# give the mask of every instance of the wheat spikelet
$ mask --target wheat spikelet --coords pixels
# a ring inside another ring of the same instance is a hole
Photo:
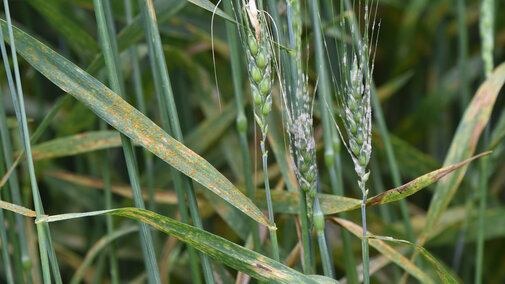
[[[246,28],[247,46],[246,50],[247,54],[249,78],[251,90],[251,94],[255,105],[255,118],[262,132],[264,138],[266,137],[268,129],[266,118],[271,110],[272,100],[271,96],[272,82],[272,49],[269,41],[267,28],[264,17],[259,14],[254,0],[250,0],[245,6],[244,13],[246,14],[245,18],[247,23]]]

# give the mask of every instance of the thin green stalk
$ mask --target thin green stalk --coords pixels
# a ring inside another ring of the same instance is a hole
[[[480,174],[479,181],[480,185],[479,200],[478,223],[476,262],[475,283],[478,284],[482,283],[483,274],[485,238],[484,234],[485,228],[485,212],[487,205],[488,177],[488,157],[482,157],[485,158],[480,161]],[[480,28],[480,32],[482,43],[482,48],[481,55],[484,62],[484,66],[486,78],[490,77],[494,68],[493,56],[494,44],[494,9],[495,5],[494,0],[483,0],[481,8]],[[489,131],[489,125],[485,128],[484,139],[484,145],[488,145]]]
[[[36,213],[36,219],[39,219],[44,213],[42,202],[40,196],[36,179],[34,165],[31,153],[31,148],[24,104],[24,101],[18,64],[16,51],[9,8],[8,1],[4,0],[4,10],[6,14],[11,50],[16,86],[14,89],[14,82],[11,73],[4,41],[1,41],[1,50],[9,83],[19,125],[20,133],[25,151],[31,186],[33,199]],[[47,223],[37,223],[37,232],[39,244],[40,259],[42,267],[44,283],[51,283],[51,279],[48,254],[48,250],[55,252],[51,242],[48,245],[48,237],[46,234],[46,228]],[[55,279],[57,283],[61,283],[61,278],[59,274],[59,268],[57,262],[54,262],[52,266]],[[0,28],[0,38],[3,38],[3,29]]]
[[[226,21],[226,27],[227,35],[230,51],[230,57],[235,100],[237,108],[236,128],[239,135],[240,148],[242,155],[247,198],[248,196],[254,204],[255,200],[255,192],[252,177],[251,161],[247,136],[247,130],[248,122],[245,114],[243,98],[244,99],[242,75],[243,77],[242,66],[239,54],[240,48],[237,31],[232,23]],[[258,225],[254,220],[250,220],[251,231],[253,242],[254,250],[260,251],[261,245]],[[231,14],[232,12],[232,5],[231,1],[224,1],[223,5],[226,13]]]
[[[104,189],[105,209],[109,209],[113,208],[112,202],[111,181],[109,166],[110,157],[109,154],[109,150],[105,150],[104,155],[100,157],[101,161],[101,167],[102,177],[104,184]],[[117,284],[120,280],[118,262],[116,252],[115,242],[110,244],[109,251],[109,263],[110,269],[111,283]],[[107,235],[111,235],[114,231],[113,216],[107,214],[106,219]],[[100,129],[103,130],[107,129],[105,121],[101,120],[100,123]]]
[[[301,226],[302,247],[303,269],[305,274],[311,274],[312,263],[314,263],[311,252],[311,237],[310,224],[308,212],[307,195],[305,191],[299,186],[300,200],[300,210],[299,215]],[[291,72],[285,72],[281,73],[281,78],[283,81],[285,86],[291,86],[291,88],[285,88],[290,98],[294,98],[296,95],[296,81],[295,79],[297,75],[296,68],[296,64],[293,59],[285,50],[281,50],[281,70],[288,70]],[[277,6],[276,1],[267,1],[270,14],[278,27],[282,25]],[[281,30],[274,33],[276,41],[280,43],[285,42],[284,38],[284,34]],[[291,29],[290,35],[293,36],[292,25],[288,23],[288,28]],[[288,16],[288,21],[291,21],[290,16]]]
[[[484,63],[484,67],[486,78],[492,74],[494,67],[493,53],[494,47],[494,15],[495,5],[494,0],[483,0],[481,8],[481,16],[479,25],[480,29],[480,33],[482,42],[481,55]]]
[[[16,281],[20,283],[24,283],[23,275],[23,271],[29,272],[31,268],[31,262],[28,250],[28,244],[23,217],[18,214],[11,214],[6,216],[11,224],[16,224],[17,228],[17,233],[12,230],[9,231],[9,235],[14,248],[14,261],[18,266],[15,271],[16,275]],[[0,100],[0,128],[2,147],[2,152],[5,164],[1,162],[2,166],[10,167],[13,163],[13,152],[10,137],[10,133],[6,122],[7,118],[4,110],[3,100]],[[22,205],[19,183],[17,178],[12,178],[8,180],[8,186],[10,190],[5,193],[6,197],[12,202],[19,205]],[[30,273],[26,273],[28,283],[32,283],[31,275]],[[0,97],[3,97],[1,90],[0,91]],[[18,176],[15,172],[14,177]],[[4,168],[1,172],[5,172]],[[16,252],[19,251],[20,255]]]
[[[466,107],[470,100],[470,86],[468,78],[468,38],[466,20],[466,13],[465,0],[457,0],[458,22],[458,39],[459,61],[459,68],[458,68],[461,73],[460,77],[461,79],[461,93],[462,97],[461,102],[461,111],[464,112]]]
[[[9,250],[9,244],[5,228],[3,225],[5,222],[3,209],[0,209],[0,224],[3,224],[0,227],[0,238],[2,245],[1,249],[2,253],[2,258],[4,266],[4,272],[6,276],[7,283],[14,283],[13,270],[10,259]],[[5,170],[3,163],[0,163],[0,172],[4,172]],[[0,196],[0,200],[2,200],[1,195]],[[15,250],[14,253],[18,253]]]
[[[12,265],[14,269],[13,271],[15,279],[14,278],[15,283],[26,283],[24,278],[25,274],[20,251],[21,251],[17,233],[16,230],[7,230],[6,232],[8,237],[7,241],[12,247],[12,253],[13,263]],[[7,224],[16,224],[15,217],[14,215],[19,215],[12,212],[6,212],[5,216]],[[5,196],[2,196],[2,200],[9,202],[11,201],[10,195],[9,191],[5,191]],[[28,283],[32,283],[31,278],[26,281]],[[30,275],[27,272],[26,275]]]
[[[6,161],[9,166],[9,169],[2,179],[2,185],[8,181],[10,184],[15,186],[14,189],[11,189],[13,193],[13,201],[17,204],[21,204],[21,196],[19,188],[19,182],[15,179],[10,179],[11,174],[12,175],[16,176],[16,168],[25,155],[25,151],[21,150],[15,161],[13,158],[12,150],[6,151],[8,154],[5,156],[7,160]],[[71,100],[72,96],[65,96],[59,100],[53,107],[50,112],[46,115],[33,134],[30,139],[30,144],[35,144],[49,125],[57,113],[65,104]],[[4,143],[4,147],[12,148],[10,141],[10,135],[7,131],[6,137]],[[26,265],[29,265],[30,260],[28,254],[26,254],[27,258],[23,261],[27,261]]]
[[[374,188],[373,195],[378,195],[386,190],[383,183],[376,155],[372,155],[373,157],[371,160],[371,172]],[[392,222],[392,218],[391,207],[385,206],[384,205],[379,207],[379,213],[382,219],[386,224]],[[391,276],[394,282],[398,282],[401,277],[401,272],[399,267],[391,267],[392,271]]]
[[[333,278],[334,276],[331,259],[330,251],[327,245],[325,234],[325,224],[324,215],[321,210],[317,193],[313,200],[314,205],[313,206],[313,218],[314,226],[318,240],[323,270],[325,276]]]
[[[136,105],[141,112],[147,115],[147,111],[145,105],[140,72],[139,59],[137,54],[136,45],[132,44],[128,50],[130,56],[132,67],[132,71],[134,90],[136,102]],[[155,198],[153,160],[154,157],[152,153],[146,149],[142,149],[142,156],[144,164],[144,173],[146,177],[146,183],[148,194],[148,198],[147,209],[156,213],[156,205]],[[129,26],[133,21],[133,12],[131,6],[131,0],[124,0],[125,11],[127,23]],[[159,234],[156,230],[152,232],[152,233],[155,250],[159,250]],[[104,2],[109,4],[109,1]]]
[[[299,212],[301,223],[301,227],[303,255],[303,267],[305,275],[311,274],[312,260],[311,254],[310,235],[310,225],[308,217],[307,206],[307,197],[305,192],[301,189],[299,190],[300,196],[300,212]]]
[[[312,119],[307,120],[306,116],[311,116],[311,108],[308,90],[307,89],[307,79],[302,62],[302,22],[299,1],[291,1],[287,0],[287,6],[288,26],[289,40],[291,49],[296,50],[296,53],[291,55],[290,60],[291,87],[293,91],[289,98],[294,122],[292,127],[294,131],[293,139],[297,162],[299,184],[301,189],[307,192],[311,205],[314,224],[319,245],[324,274],[329,277],[333,277],[333,265],[331,259],[331,254],[326,243],[324,216],[320,208],[319,201],[316,194],[317,188],[317,166],[315,162],[315,152],[313,148],[313,140]],[[297,133],[303,133],[302,138]],[[297,128],[296,124],[303,124]]]
[[[274,218],[273,208],[272,204],[270,188],[268,174],[268,165],[267,161],[268,157],[268,153],[265,148],[266,135],[263,135],[262,142],[261,140],[260,146],[262,153],[262,159],[264,178],[264,183],[266,194],[267,207],[268,211],[268,216],[270,225],[275,225]],[[272,249],[272,258],[278,261],[280,260],[276,230],[272,229],[269,229],[270,238]]]
[[[316,71],[319,75],[319,88],[318,86],[319,103],[321,114],[321,119],[323,127],[324,155],[325,164],[330,172],[330,178],[334,171],[333,167],[335,156],[333,138],[333,132],[331,126],[331,116],[333,116],[333,110],[330,96],[331,92],[326,61],[324,60],[323,41],[319,17],[319,4],[314,0],[310,0],[310,12],[314,33],[315,46],[316,64]],[[326,243],[321,243],[321,241],[325,239],[319,235],[324,233],[324,226],[318,234],[318,238],[324,270],[326,276],[332,276],[333,273],[331,268],[330,251],[323,252],[322,249],[326,247]],[[314,199],[314,227],[324,225],[324,221],[321,225],[316,223],[316,218],[321,213],[317,212],[317,208],[319,208],[319,202],[317,198]]]
[[[145,106],[143,90],[142,88],[141,71],[136,46],[137,45],[133,44],[129,48],[128,52],[131,60],[132,68],[132,74],[135,98],[136,98],[136,104],[139,111],[147,115],[147,111]],[[147,182],[148,196],[148,209],[151,211],[156,211],[156,203],[154,199],[154,181],[153,160],[153,156],[150,151],[145,150],[143,151],[145,172]],[[126,22],[129,26],[133,21],[133,12],[131,6],[131,0],[124,0],[125,11],[126,17]]]
[[[99,0],[94,0],[95,16],[96,16],[103,53],[106,63],[107,70],[112,90],[124,98],[125,95],[121,71],[119,67],[119,61],[115,33],[112,25],[107,22],[104,9],[103,2]],[[145,207],[141,191],[137,166],[134,154],[133,143],[125,136],[121,134],[121,138],[131,186],[133,193],[135,206],[144,210]],[[148,277],[149,283],[161,283],[160,279],[156,257],[153,245],[151,232],[147,224],[140,222],[141,234],[141,245]]]
[[[479,185],[480,189],[478,194],[479,196],[478,223],[477,240],[476,259],[475,284],[482,284],[484,261],[484,254],[485,232],[485,212],[487,205],[488,178],[488,157],[486,156],[480,160],[479,165],[480,174],[479,181]],[[489,136],[489,129],[487,126],[485,136]]]
[[[335,145],[340,145],[339,139],[334,132],[333,136],[334,146],[335,159],[334,157],[334,164],[329,166],[327,165],[329,172],[330,176],[330,180],[331,186],[335,195],[341,196],[345,196],[344,190],[344,186],[342,176],[341,162],[340,151],[340,146],[335,147]],[[344,263],[346,276],[348,283],[354,284],[358,284],[358,277],[356,268],[355,259],[353,251],[350,233],[346,230],[341,230],[342,241],[344,254]],[[337,215],[343,219],[347,219],[347,213],[341,213]]]
[[[374,111],[374,116],[376,120],[377,124],[379,128],[379,133],[383,142],[390,170],[392,177],[394,187],[398,187],[402,185],[400,175],[399,169],[397,164],[393,148],[390,140],[389,135],[384,117],[380,103],[378,99],[376,91],[375,86],[372,86],[372,93],[371,98]],[[415,240],[414,232],[412,226],[409,213],[408,214],[407,202],[402,198],[399,202],[400,210],[404,224],[407,234],[407,240],[411,241]]]
[[[361,205],[362,224],[363,230],[362,247],[363,269],[364,282],[365,284],[370,283],[369,274],[369,246],[367,237],[366,218],[366,208],[365,204],[366,204],[367,195],[363,193],[363,197]],[[366,191],[363,184],[362,192]]]
[[[150,56],[149,57],[153,74],[155,74],[154,78],[154,82],[158,99],[160,103],[160,109],[162,124],[163,128],[169,133],[171,133],[170,119],[166,110],[169,108],[165,106],[165,101],[161,99],[159,90],[162,90],[160,79],[156,76],[157,72],[155,68],[156,60],[152,54],[153,49],[151,46],[152,42],[148,40],[147,42],[149,47]],[[187,248],[190,261],[190,267],[192,274],[192,281],[195,283],[202,283],[199,267],[198,259],[198,255],[196,251],[193,247],[188,246]],[[177,196],[177,200],[185,200],[185,189],[181,173],[174,168],[170,166],[170,172],[172,176],[175,190]],[[182,222],[188,224],[190,223],[187,205],[186,202],[178,202],[177,204],[179,212],[180,213]]]
[[[153,71],[157,93],[159,98],[164,127],[172,132],[174,138],[183,144],[183,137],[178,117],[167,67],[161,41],[160,35],[158,30],[156,17],[154,8],[151,0],[139,0],[139,5],[141,9],[143,21],[149,48],[149,53]],[[190,212],[194,225],[198,228],[204,229],[201,219],[196,199],[196,195],[192,183],[188,177],[182,177],[183,187],[186,191]],[[214,283],[214,276],[210,261],[207,255],[200,254],[205,279],[207,283]],[[175,181],[177,175],[173,176]]]
[[[60,274],[57,256],[52,244],[54,244],[53,243],[50,231],[49,224],[46,222],[42,222],[43,226],[42,227],[45,232],[46,237],[48,245],[48,255],[51,266],[52,271],[55,283],[60,284],[62,284],[61,274]]]

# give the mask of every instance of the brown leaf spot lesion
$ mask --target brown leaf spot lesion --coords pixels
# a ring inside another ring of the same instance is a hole
[[[367,200],[366,205],[367,207],[382,204],[382,200],[393,193],[401,194],[410,188],[415,181],[416,180],[413,180],[403,185],[384,192],[378,195]]]
[[[272,269],[271,269],[268,267],[262,264],[258,263],[254,263],[253,266],[255,266],[255,267],[268,272],[273,272]]]

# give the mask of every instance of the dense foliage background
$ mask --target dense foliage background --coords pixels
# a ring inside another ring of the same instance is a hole
[[[377,16],[381,23],[376,48],[374,78],[402,184],[441,167],[451,145],[461,119],[472,98],[486,78],[482,61],[479,22],[481,15],[481,1],[465,0],[402,1],[384,0],[379,2]],[[235,125],[237,112],[233,86],[230,53],[224,19],[190,2],[204,3],[209,1],[155,1],[159,29],[185,145],[204,158],[240,189],[245,191],[245,178],[240,144]],[[103,174],[108,170],[112,181],[113,207],[133,207],[132,195],[119,136],[115,131],[106,131],[104,122],[83,104],[73,98],[67,100],[33,146],[36,172],[43,205],[47,215],[101,210],[105,208]],[[479,229],[478,220],[481,174],[478,161],[471,163],[448,208],[443,213],[424,247],[464,283],[473,283],[476,264],[476,243],[478,232],[484,233],[483,283],[503,283],[505,278],[504,136],[505,124],[503,90],[492,107],[485,142],[479,133],[469,134],[478,144],[475,154],[491,148],[494,152],[487,159],[488,194],[485,215],[485,227]],[[85,70],[101,51],[92,0],[9,1],[13,24],[42,42]],[[126,35],[120,33],[127,25],[124,1],[110,1],[120,50],[120,64],[125,82],[127,101],[138,108],[130,53],[126,48],[136,43],[146,115],[161,126],[161,120],[146,42],[142,27]],[[50,224],[51,234],[63,281],[68,282],[90,251],[106,234],[106,217],[89,217]],[[148,209],[175,219],[180,218],[169,165],[137,146],[135,150]],[[250,225],[247,217],[195,183],[204,230],[241,245],[245,244]],[[66,94],[18,56],[29,129],[32,134],[44,118]],[[269,177],[273,192],[280,194],[278,211],[287,212],[297,203],[281,193],[291,181],[286,180],[285,164],[291,162],[286,156],[287,138],[282,123],[278,81],[273,86],[274,107],[270,116]],[[191,283],[188,252],[184,244],[159,231],[153,231],[153,241],[163,282]],[[138,233],[134,228],[114,241],[122,281],[146,281]],[[377,235],[408,239],[397,202],[368,208],[368,230]],[[383,141],[374,121],[371,177],[368,183],[371,197],[395,186]],[[243,52],[243,80],[253,180],[258,188],[264,188],[261,167],[260,135],[254,121]],[[294,215],[279,213],[276,217],[282,262],[300,271],[299,254],[294,248],[298,240]],[[335,70],[339,64],[333,44],[339,37],[338,22],[339,1],[322,0],[320,17],[327,45],[327,63]],[[435,194],[433,185],[406,199],[415,237],[419,237],[425,225],[427,210]],[[314,127],[321,191],[333,195],[325,162],[318,95],[315,95]],[[310,89],[312,94],[319,76],[314,67],[314,36],[309,14],[309,1],[302,1],[303,38],[309,47],[306,52]],[[494,11],[494,62],[496,67],[505,60],[505,2],[496,0]],[[372,283],[397,283],[404,272],[394,264],[381,265],[385,258],[371,247]],[[328,220],[326,230],[337,280],[345,276],[341,228]],[[4,66],[0,70],[0,85],[14,150],[22,148]],[[84,282],[104,283],[110,280],[107,245],[97,251],[96,257],[84,274]],[[341,148],[342,178],[346,197],[361,199],[352,162],[344,147]],[[30,246],[33,282],[40,282],[36,231],[31,218],[25,218],[25,226]],[[19,179],[23,206],[33,208],[28,172],[24,161],[11,179]],[[235,280],[237,272],[213,261],[214,274],[225,283]],[[436,281],[440,279],[427,261],[414,262]],[[133,227],[136,222],[120,217],[112,217],[116,228]],[[357,266],[361,261],[360,240],[352,235],[352,244]],[[362,219],[358,209],[346,214],[347,219],[359,225]],[[105,84],[110,85],[102,62],[101,71],[91,74]],[[409,258],[412,248],[396,244],[389,244]],[[5,211],[7,230],[13,230],[12,213]],[[277,1],[281,18],[286,19],[285,1]],[[317,262],[315,274],[322,274],[318,252],[315,248]],[[140,13],[136,0],[132,2],[133,16]],[[333,205],[329,199],[323,206],[323,211]],[[18,254],[16,247],[10,247],[12,256]],[[5,267],[0,265],[1,276],[5,278]],[[266,244],[263,253],[271,255]],[[264,209],[264,198],[257,201]],[[277,26],[285,29],[285,20]]]

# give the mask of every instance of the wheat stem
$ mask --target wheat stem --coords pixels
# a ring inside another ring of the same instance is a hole
[[[19,129],[25,151],[32,191],[33,200],[37,219],[44,214],[44,211],[35,174],[34,164],[31,153],[31,148],[25,110],[23,94],[14,39],[8,1],[4,0],[4,8],[8,25],[9,39],[11,50],[16,86],[14,86],[14,81],[12,77],[4,41],[2,40],[0,44],[2,54],[14,104],[17,118],[20,126]],[[43,274],[44,283],[51,283],[51,278],[49,264],[49,258],[48,253],[54,257],[54,248],[52,243],[48,243],[51,237],[47,235],[48,227],[47,223],[42,222],[37,224],[37,233],[39,244],[39,251]],[[51,265],[56,283],[61,283],[61,278],[57,261],[52,261]],[[3,38],[3,29],[0,28],[0,38]]]
[[[492,74],[494,67],[493,57],[494,41],[494,9],[495,7],[494,0],[483,0],[481,8],[481,14],[479,26],[480,28],[480,33],[482,41],[481,55],[484,62],[484,66],[486,77],[488,77]]]
[[[7,237],[6,229],[3,225],[4,223],[5,225],[4,210],[0,208],[0,224],[2,224],[0,228],[0,238],[2,245],[1,249],[4,268],[4,272],[6,277],[7,283],[12,284],[10,283],[15,283],[14,281],[13,268],[10,260],[9,251],[9,243]],[[5,168],[4,164],[0,162],[0,172],[5,172]],[[0,161],[4,160],[3,159],[3,154],[0,150]],[[0,194],[0,200],[3,200],[1,196]]]
[[[112,90],[121,96],[125,97],[122,75],[119,66],[119,60],[115,32],[113,28],[112,19],[107,22],[103,2],[99,0],[93,0],[98,27],[99,34],[106,64],[108,75]],[[134,155],[132,142],[125,136],[121,134],[121,139],[125,158],[129,177],[133,193],[135,206],[144,210],[145,206],[141,192],[137,163]],[[148,277],[150,283],[160,283],[160,279],[156,257],[156,254],[154,250],[151,232],[147,224],[140,222],[140,227],[141,245]]]
[[[479,200],[478,221],[477,249],[476,254],[476,262],[475,283],[478,284],[482,283],[484,262],[485,235],[485,212],[487,205],[488,177],[488,157],[483,157],[479,164],[480,168],[479,184],[480,184]],[[494,68],[493,54],[494,46],[494,9],[495,5],[494,0],[483,0],[481,8],[480,28],[480,32],[482,43],[482,48],[481,55],[484,62],[484,66],[486,78],[490,77]],[[489,125],[486,126],[484,134],[484,145],[488,145],[489,133]]]
[[[149,54],[153,72],[156,90],[160,104],[160,110],[162,118],[163,127],[170,133],[180,142],[184,142],[173,94],[162,46],[153,4],[152,0],[139,0],[139,5],[141,9],[149,50]],[[179,172],[172,170],[174,181],[176,184],[176,190],[182,189],[186,192],[190,213],[194,226],[203,230],[203,226],[192,182],[187,176],[181,176]],[[214,276],[209,257],[204,254],[200,254],[200,258],[202,263],[204,278],[207,283],[214,283]],[[183,203],[184,197],[183,193],[179,191],[178,197],[181,202],[177,203]],[[193,281],[199,281],[199,275],[193,272]],[[179,209],[182,210],[182,204]]]

